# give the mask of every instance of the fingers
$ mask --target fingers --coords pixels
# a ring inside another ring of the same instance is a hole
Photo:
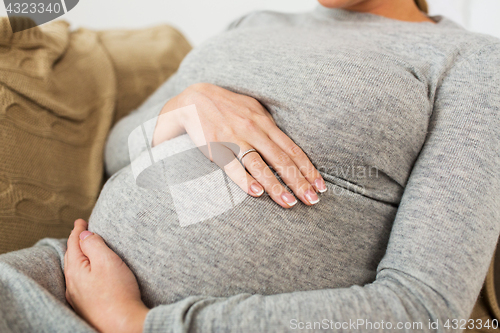
[[[286,134],[281,131],[277,126],[269,128],[268,137],[280,147],[280,148],[295,164],[300,172],[307,181],[315,187],[316,191],[323,193],[327,190],[324,180],[320,173],[313,165],[307,156],[300,147],[291,140]]]
[[[276,144],[266,136],[255,136],[253,144],[259,148],[259,153],[265,160],[269,164],[277,171],[283,181],[296,195],[305,205],[313,205],[319,202],[319,198],[315,190],[311,184],[300,171],[292,159]],[[255,175],[262,167],[257,157],[254,155],[250,158],[245,157],[244,163],[250,173],[260,182],[260,179]]]
[[[71,233],[68,239],[67,244],[67,250],[65,256],[65,270],[72,265],[77,265],[83,263],[89,259],[83,254],[79,243],[80,237],[79,239],[81,233],[87,230],[87,223],[82,219],[77,219],[74,224],[74,228]]]
[[[275,202],[285,208],[293,207],[297,202],[295,198],[278,180],[275,175],[258,152],[252,152],[245,155],[242,161],[244,166],[231,154],[233,149],[228,149],[227,144],[211,143],[212,156],[217,156],[214,160],[239,187],[249,194],[255,197],[261,196],[265,190]],[[279,147],[268,140],[266,150],[269,159],[275,162],[273,167],[278,171],[282,179],[299,198],[303,202],[307,205],[312,205],[318,202],[319,199],[314,189],[308,181],[301,173],[295,164]],[[241,153],[250,149],[251,146],[241,141],[239,145]],[[281,158],[273,158],[281,154]]]
[[[255,197],[260,197],[264,193],[264,189],[253,177],[248,174],[243,166],[239,162],[235,157],[232,161],[224,166],[224,170],[228,176],[230,178],[243,190],[249,194]]]
[[[117,256],[105,243],[103,239],[99,235],[92,233],[88,231],[85,231],[80,234],[80,247],[84,255],[88,257],[91,265],[96,263],[98,264],[103,262],[109,259],[114,259],[115,255],[117,258]]]
[[[296,198],[289,192],[285,188],[278,180],[267,164],[257,152],[252,152],[245,155],[242,160],[243,164],[240,168],[245,168],[253,178],[250,178],[261,184],[262,186],[269,195],[273,201],[285,208],[293,207],[297,202]],[[248,144],[240,143],[241,151],[246,151],[251,148]]]

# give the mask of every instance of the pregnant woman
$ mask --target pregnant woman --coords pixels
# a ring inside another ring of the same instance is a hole
[[[445,321],[468,319],[484,279],[500,232],[500,39],[468,32],[444,17],[424,15],[423,1],[403,0],[322,0],[313,12],[298,14],[255,12],[235,21],[226,32],[194,49],[176,72],[142,107],[116,125],[110,135],[106,151],[106,168],[110,175],[88,223],[79,219],[67,241],[46,239],[31,248],[0,256],[0,331],[105,332],[282,332],[300,329],[352,332],[393,331],[462,331],[461,327]],[[227,163],[214,163],[222,151]]]

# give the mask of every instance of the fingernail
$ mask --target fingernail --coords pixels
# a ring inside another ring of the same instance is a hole
[[[297,202],[297,201],[293,195],[287,192],[283,192],[285,193],[282,193],[281,197],[284,202],[291,207],[292,206],[294,206]]]
[[[256,184],[252,184],[250,187],[251,190],[254,194],[259,196],[263,194],[264,192],[264,190],[260,185]]]
[[[327,191],[326,185],[323,179],[321,178],[319,178],[314,181],[316,187],[320,193],[325,193],[323,192]]]
[[[86,230],[87,231],[83,231],[80,235],[79,238],[80,236],[80,240],[83,240],[94,233],[91,232]]]
[[[316,193],[315,192],[311,190],[307,190],[305,194],[306,199],[312,204],[316,204],[320,200]]]

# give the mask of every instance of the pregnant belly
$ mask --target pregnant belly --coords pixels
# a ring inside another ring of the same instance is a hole
[[[260,198],[250,197],[240,189],[197,149],[188,154],[172,158],[176,163],[162,163],[160,168],[151,167],[154,172],[143,172],[137,177],[137,165],[128,166],[111,177],[103,189],[89,221],[89,230],[101,235],[107,243],[127,264],[137,277],[145,303],[149,306],[171,303],[192,295],[230,296],[242,293],[275,294],[303,290],[346,287],[356,284],[363,285],[375,279],[377,265],[385,251],[396,208],[349,191],[327,182],[328,190],[317,205],[309,207],[300,202],[290,210],[277,205],[266,195]],[[153,156],[161,150],[173,152],[188,141],[186,136],[153,148]],[[186,173],[200,175],[193,179],[187,179]]]

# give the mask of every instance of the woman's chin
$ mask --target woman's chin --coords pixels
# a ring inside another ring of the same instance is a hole
[[[356,5],[367,0],[318,0],[319,3],[323,6],[329,8],[347,8],[351,6]]]

